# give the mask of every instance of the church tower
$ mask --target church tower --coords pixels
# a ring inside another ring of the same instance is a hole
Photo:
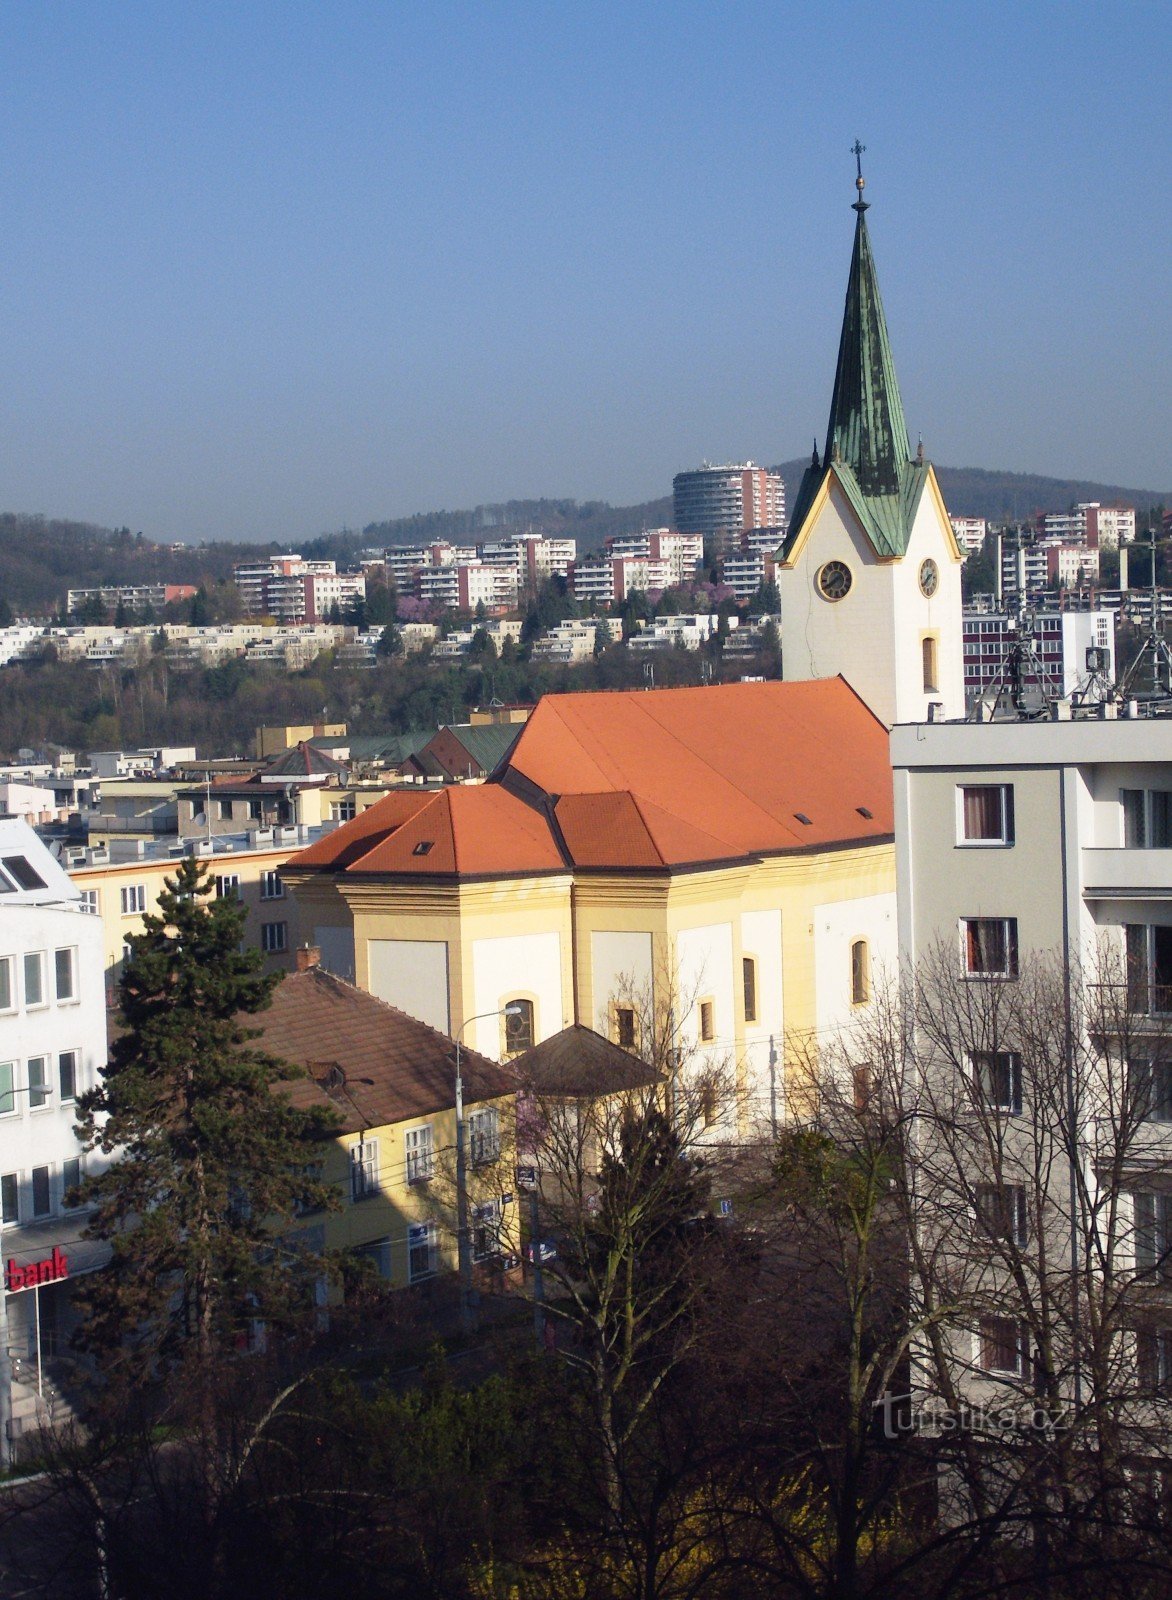
[[[922,446],[912,458],[865,217],[860,145],[856,142],[856,226],[834,387],[822,461],[816,452],[802,479],[776,573],[781,602],[784,679],[800,681],[842,674],[873,711],[886,724],[926,721],[933,702],[943,707],[936,716],[962,718],[964,707],[960,571],[962,559],[931,464],[924,460]]]

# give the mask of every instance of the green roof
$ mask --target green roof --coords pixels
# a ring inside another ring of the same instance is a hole
[[[857,220],[823,463],[815,457],[803,476],[795,502],[783,556],[792,549],[817,493],[831,471],[837,477],[878,556],[899,557],[906,553],[915,514],[927,475],[926,463],[910,458],[907,430],[865,218],[866,203],[860,199],[855,205]]]

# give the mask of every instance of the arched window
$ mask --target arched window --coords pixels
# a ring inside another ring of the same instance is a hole
[[[933,636],[926,636],[922,642],[923,690],[927,692],[938,692],[938,666],[937,639]]]
[[[515,999],[507,1002],[504,1008],[505,1034],[505,1046],[506,1054],[513,1055],[530,1048],[534,1042],[534,1007],[531,1001],[524,999]]]
[[[865,1004],[870,998],[870,980],[869,947],[867,941],[861,939],[853,942],[851,946],[851,994],[852,1004]]]

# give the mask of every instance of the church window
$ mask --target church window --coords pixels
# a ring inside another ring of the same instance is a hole
[[[938,648],[936,636],[926,636],[922,641],[923,686],[924,692],[938,692]]]

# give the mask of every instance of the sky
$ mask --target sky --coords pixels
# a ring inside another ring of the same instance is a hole
[[[706,460],[777,462],[808,452],[826,425],[852,235],[853,140],[862,139],[871,233],[909,428],[937,462],[1163,488],[1172,485],[1172,318],[1168,318],[1170,129],[1163,105],[1172,11],[1166,3],[800,3],[448,0],[118,0],[1,0],[0,172],[0,508],[140,528],[151,539],[299,540],[393,516],[543,494],[629,503],[669,493],[673,473]]]

